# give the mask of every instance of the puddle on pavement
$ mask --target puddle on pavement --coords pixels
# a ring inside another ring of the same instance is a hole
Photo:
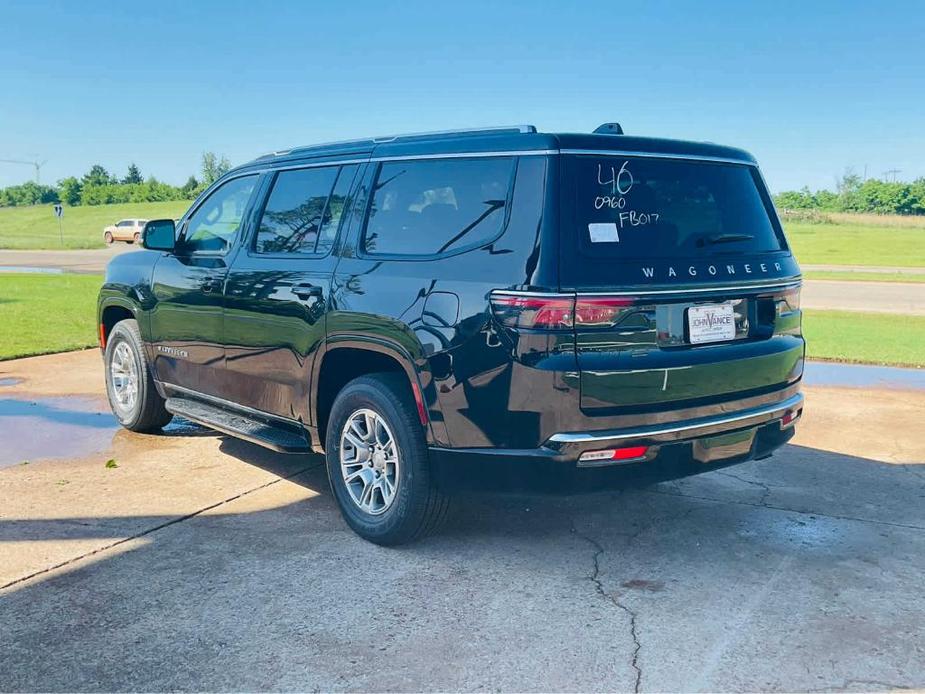
[[[46,459],[78,458],[110,448],[114,435],[121,431],[105,400],[90,397],[64,396],[58,397],[0,397],[0,468]],[[215,436],[215,432],[177,416],[160,435],[172,437]]]
[[[845,364],[829,362],[806,361],[804,373],[804,384],[811,386],[836,386],[862,388],[871,388],[925,390],[925,369]]]
[[[95,398],[70,396],[65,397],[16,398],[0,396],[0,468],[46,458],[78,457],[108,448],[118,427],[105,402]]]
[[[63,270],[59,268],[55,268],[31,266],[12,266],[0,265],[0,273],[23,273],[54,274],[62,274]]]

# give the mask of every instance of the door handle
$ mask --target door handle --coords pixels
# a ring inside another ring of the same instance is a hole
[[[291,292],[300,299],[306,300],[313,297],[320,298],[323,294],[323,288],[320,286],[307,283],[293,285]]]

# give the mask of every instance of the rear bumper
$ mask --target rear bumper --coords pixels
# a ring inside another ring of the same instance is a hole
[[[798,392],[777,402],[747,409],[663,424],[586,432],[566,432],[551,435],[541,447],[534,449],[469,448],[463,449],[431,448],[431,457],[445,469],[448,465],[481,463],[547,466],[551,471],[593,467],[652,473],[661,478],[678,477],[769,455],[793,436],[794,426],[802,412],[804,397]],[[609,460],[588,462],[580,460],[583,453],[643,445],[648,448],[644,457],[626,462]],[[784,417],[789,414],[793,418],[785,424]]]

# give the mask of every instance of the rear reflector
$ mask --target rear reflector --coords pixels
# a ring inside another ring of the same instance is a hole
[[[105,349],[106,345],[106,334],[105,325],[102,323],[100,323],[99,328],[99,343],[101,349]]]
[[[617,461],[626,462],[645,458],[648,448],[647,446],[633,446],[628,447],[585,452],[580,456],[579,461],[584,462],[613,460]]]
[[[549,294],[522,294],[515,292],[493,292],[490,299],[492,310],[497,320],[505,327],[544,330],[570,330],[576,327],[612,327],[617,321],[622,311],[635,302],[632,297],[620,297]]]
[[[780,424],[781,428],[785,428],[791,426],[798,420],[802,412],[802,408],[797,410],[791,410],[787,411],[781,419]]]

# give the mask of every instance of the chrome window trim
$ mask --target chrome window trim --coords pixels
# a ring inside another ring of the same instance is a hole
[[[804,396],[799,393],[785,400],[766,406],[730,415],[705,418],[685,424],[663,427],[644,427],[612,433],[563,433],[555,434],[549,438],[547,442],[570,444],[596,443],[657,436],[695,430],[743,421],[790,410],[803,406]]]
[[[559,154],[610,156],[623,156],[678,160],[704,161],[720,163],[728,163],[749,166],[757,168],[757,163],[739,159],[692,154],[688,155],[621,150],[595,150],[573,149],[560,149]]]

